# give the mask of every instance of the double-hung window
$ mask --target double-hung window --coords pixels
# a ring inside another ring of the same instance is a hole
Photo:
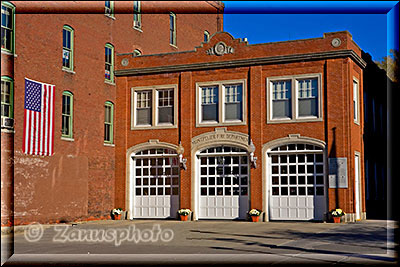
[[[104,130],[104,143],[112,144],[113,142],[113,123],[114,105],[109,101],[108,100],[105,104],[105,111]]]
[[[163,85],[161,86],[140,87],[132,88],[132,129],[167,128],[176,127],[177,121],[177,85]]]
[[[134,28],[141,29],[141,2],[139,1],[133,1],[133,26]]]
[[[169,16],[170,22],[170,44],[175,46],[177,45],[176,36],[176,14],[172,13],[171,12]]]
[[[105,80],[112,83],[114,82],[114,47],[110,44],[106,44],[105,47]]]
[[[74,52],[73,50],[74,34],[74,30],[70,27],[65,25],[63,28],[63,48],[62,63],[63,69],[73,71]]]
[[[273,118],[291,118],[292,114],[291,105],[291,80],[283,80],[281,81],[276,81],[272,82],[272,108]]]
[[[245,80],[237,80],[233,81],[221,81],[215,82],[197,83],[197,98],[198,100],[196,124],[198,126],[209,126],[217,124],[228,125],[245,124],[245,116],[246,112],[245,99]]]
[[[218,122],[219,117],[218,114],[218,102],[219,98],[218,96],[219,90],[218,86],[204,86],[206,87],[201,87],[201,109],[202,121],[204,122],[208,121],[209,122]]]
[[[302,75],[267,78],[267,123],[282,122],[312,121],[314,120],[322,120],[321,89],[321,74],[312,74],[308,75]]]
[[[6,76],[2,76],[1,79],[1,126],[4,127],[12,128],[13,126],[13,122],[12,120],[14,116],[13,113],[14,109],[13,108],[13,80],[10,78]]]
[[[106,15],[110,17],[114,17],[114,1],[105,1],[105,15]]]
[[[151,126],[152,124],[152,91],[146,91],[138,91],[135,93],[136,97],[136,125],[139,126]]]
[[[358,82],[354,77],[353,82],[353,115],[354,123],[359,124],[359,87]]]
[[[158,96],[158,110],[157,123],[160,124],[167,124],[172,125],[174,122],[174,89],[159,89],[161,90],[157,90]]]
[[[1,1],[1,49],[8,52],[13,53],[14,51],[14,30],[15,8],[12,4]]]
[[[225,121],[242,121],[243,111],[243,100],[242,102],[243,91],[242,84],[233,84],[229,85],[223,85],[225,93],[224,112],[225,116]]]
[[[311,79],[301,79],[297,80],[298,94],[298,116],[301,117],[318,117],[318,80],[315,78]]]
[[[62,95],[62,137],[71,138],[73,138],[73,96],[72,92],[64,91]]]

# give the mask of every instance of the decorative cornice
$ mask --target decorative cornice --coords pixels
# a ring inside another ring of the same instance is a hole
[[[134,75],[153,74],[171,72],[192,71],[219,68],[240,67],[256,65],[263,65],[281,63],[289,63],[303,61],[323,60],[335,58],[342,58],[349,57],[357,63],[360,67],[365,68],[366,66],[366,62],[352,50],[341,50],[337,51],[331,51],[315,53],[299,54],[279,56],[264,57],[260,58],[242,59],[225,61],[211,62],[205,62],[189,64],[162,66],[144,68],[140,68],[117,70],[115,72],[115,76],[127,76]]]

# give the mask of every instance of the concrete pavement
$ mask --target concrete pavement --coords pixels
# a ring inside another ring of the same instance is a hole
[[[395,251],[394,230],[397,226],[393,221],[374,221],[368,220],[355,223],[347,223],[279,222],[257,223],[238,221],[193,221],[185,222],[165,220],[134,220],[132,221],[100,221],[84,223],[72,226],[71,224],[59,225],[32,225],[32,229],[27,228],[14,234],[14,255],[6,262],[5,266],[11,266],[22,263],[40,263],[57,262],[65,264],[81,263],[90,264],[136,263],[147,264],[158,262],[175,264],[194,263],[204,264],[213,262],[217,263],[232,264],[246,263],[279,264],[304,263],[309,264],[370,264],[377,265],[398,263]]]

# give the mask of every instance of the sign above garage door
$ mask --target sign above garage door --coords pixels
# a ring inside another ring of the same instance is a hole
[[[229,144],[233,145],[238,146],[245,149],[250,152],[253,152],[254,148],[251,144],[252,143],[248,135],[240,132],[231,131],[227,131],[227,127],[222,127],[220,128],[215,128],[215,132],[209,132],[201,134],[192,138],[192,150],[195,151],[201,150],[202,148],[206,146],[208,147],[213,145],[217,146],[221,144]]]

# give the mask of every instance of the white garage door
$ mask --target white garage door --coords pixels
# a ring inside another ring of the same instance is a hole
[[[274,149],[268,153],[269,161],[269,165],[270,202],[270,220],[322,220],[325,211],[326,203],[326,197],[324,177],[324,158],[322,149],[316,146],[305,144],[289,144]]]
[[[248,157],[246,151],[239,148],[224,146],[212,148],[200,152],[199,156],[199,184],[200,191],[199,202],[199,219],[245,219],[249,204],[249,200],[248,196],[249,190],[249,168]]]
[[[133,161],[133,169],[132,182],[133,186],[132,201],[133,218],[161,218],[176,217],[177,212],[179,205],[179,170],[177,154],[173,150],[165,149],[149,149],[137,153],[132,157]]]

